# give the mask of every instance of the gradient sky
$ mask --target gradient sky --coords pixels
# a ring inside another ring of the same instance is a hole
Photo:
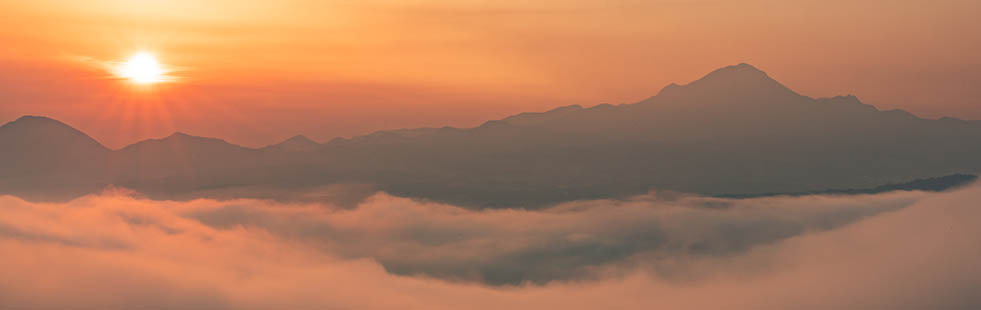
[[[541,1],[407,0],[330,1],[324,0],[242,1],[204,1],[46,0],[20,1],[0,0],[0,73],[0,123],[26,114],[51,116],[75,126],[114,148],[145,138],[165,136],[176,130],[198,135],[222,137],[231,142],[251,146],[266,145],[299,133],[320,140],[393,128],[427,126],[474,126],[484,121],[524,111],[538,111],[569,104],[629,103],[649,97],[671,82],[687,83],[718,67],[748,61],[800,93],[814,97],[855,94],[865,102],[884,109],[901,108],[925,117],[951,116],[981,120],[981,22],[976,18],[981,2],[972,0],[771,0],[545,0]],[[115,78],[105,68],[141,50],[152,52],[180,80],[139,90]]]

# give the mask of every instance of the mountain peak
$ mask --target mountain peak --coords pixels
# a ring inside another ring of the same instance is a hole
[[[772,78],[765,72],[747,63],[741,63],[714,70],[701,78],[686,85],[671,84],[662,89],[658,95],[663,97],[686,96],[694,95],[716,97],[717,101],[727,101],[722,99],[738,97],[770,98],[775,95],[780,96],[800,97],[800,95],[794,92]]]
[[[308,143],[309,142],[315,143],[314,141],[305,136],[301,134],[290,137],[289,139],[288,139],[284,141],[292,141]]]
[[[735,65],[731,65],[717,69],[710,73],[709,75],[715,74],[738,73],[761,74],[765,75],[766,73],[759,69],[754,66],[747,63],[740,63]]]
[[[753,66],[746,63],[740,63],[740,64],[728,66],[715,70],[698,80],[692,83],[706,82],[718,80],[729,82],[742,81],[771,81],[777,83],[767,75],[767,73]]]
[[[219,138],[197,136],[178,131],[160,140],[161,141],[170,141],[191,142],[198,143],[221,144],[231,144],[224,140]]]
[[[764,72],[750,64],[746,63],[738,63],[740,64],[728,66],[721,69],[740,70],[750,70],[760,72]]]
[[[215,143],[228,144],[225,140],[217,138],[197,136],[178,131],[168,136],[161,139],[154,139],[152,140],[165,141],[197,142],[206,143]]]
[[[195,138],[195,136],[181,132],[177,131],[179,132],[175,132],[168,136],[163,139],[169,139],[180,139]]]
[[[196,136],[181,132],[178,131],[171,134],[171,135],[161,138],[143,140],[124,147],[120,150],[126,150],[141,149],[149,147],[156,147],[162,145],[168,145],[172,146],[179,145],[202,145],[225,146],[230,146],[238,148],[242,148],[239,146],[231,144],[222,139]]]
[[[19,126],[57,126],[74,129],[70,126],[64,123],[54,119],[48,117],[42,116],[28,115],[24,115],[15,120],[4,125],[4,127]]]
[[[13,122],[30,121],[52,121],[59,122],[51,118],[43,116],[29,115],[23,115]]]
[[[296,135],[279,143],[271,145],[266,148],[272,148],[291,151],[302,151],[314,149],[322,145],[314,141],[303,135]]]

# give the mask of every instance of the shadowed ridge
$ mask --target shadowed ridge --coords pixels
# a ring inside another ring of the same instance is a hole
[[[444,134],[458,134],[462,132],[468,132],[492,130],[496,128],[506,128],[515,125],[524,125],[549,121],[584,110],[598,110],[616,107],[607,103],[586,109],[580,105],[575,104],[555,108],[542,112],[524,112],[512,115],[501,119],[489,120],[476,127],[468,128],[459,128],[447,126],[436,128],[425,127],[421,128],[410,128],[376,131],[368,134],[356,136],[350,138],[338,137],[327,141],[324,145],[333,147],[369,143],[384,143],[403,142],[409,139]]]
[[[853,115],[859,113],[875,113],[894,120],[925,120],[905,110],[899,109],[881,110],[874,106],[862,102],[855,96],[850,94],[843,96],[837,96],[829,98],[821,98],[815,99],[815,102],[833,108],[840,109]]]
[[[853,113],[858,112],[881,112],[879,109],[871,105],[863,103],[855,96],[850,94],[848,95],[831,97],[829,98],[819,98],[815,99],[816,103],[828,106],[834,108],[843,109],[843,111],[849,111]]]
[[[234,145],[222,139],[218,138],[198,136],[191,135],[183,132],[176,132],[160,140],[164,141],[171,140],[188,141],[192,141],[210,143],[218,143],[225,144]]]
[[[112,153],[110,174],[115,184],[136,190],[151,196],[169,192],[177,188],[187,189],[194,188],[209,188],[225,182],[232,182],[243,179],[241,175],[235,175],[235,171],[247,171],[245,167],[255,167],[259,163],[256,155],[261,153],[258,150],[231,144],[221,139],[194,136],[180,132],[176,132],[164,138],[144,140],[127,146]]]
[[[222,147],[229,148],[233,148],[245,150],[251,150],[251,148],[244,147],[236,144],[232,144],[222,139],[209,137],[204,137],[191,135],[181,132],[176,132],[166,137],[155,139],[149,139],[137,142],[124,147],[117,151],[125,151],[159,145],[177,145],[200,146]]]
[[[531,122],[549,119],[556,116],[572,112],[583,110],[581,105],[576,104],[576,105],[561,106],[544,112],[524,112],[501,119],[501,121],[512,123]]]

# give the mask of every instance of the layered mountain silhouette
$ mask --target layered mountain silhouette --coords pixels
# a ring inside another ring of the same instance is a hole
[[[367,184],[396,195],[481,207],[535,207],[568,200],[622,197],[658,189],[713,195],[745,195],[823,191],[832,188],[873,188],[878,185],[959,173],[981,172],[981,122],[945,118],[937,120],[923,119],[901,110],[881,111],[850,96],[814,99],[795,93],[753,66],[742,64],[719,69],[688,85],[668,85],[655,96],[634,104],[563,107],[540,113],[524,113],[470,128],[427,128],[386,131],[320,144],[300,136],[260,149],[245,148],[217,139],[196,137],[180,133],[161,139],[143,141],[118,150],[109,150],[84,134],[55,120],[39,117],[24,117],[0,127],[0,191],[35,199],[61,199],[95,191],[110,185],[126,187],[156,198],[195,198],[227,190],[247,189],[261,198],[271,192],[302,192],[336,184]]]

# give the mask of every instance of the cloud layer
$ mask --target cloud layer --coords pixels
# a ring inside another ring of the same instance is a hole
[[[981,228],[975,225],[981,214],[974,206],[981,200],[981,186],[942,194],[906,192],[858,196],[816,196],[731,200],[655,193],[630,199],[571,202],[540,211],[504,210],[473,211],[448,205],[425,203],[378,194],[352,209],[322,204],[287,204],[253,200],[152,201],[115,193],[84,197],[65,204],[30,203],[13,197],[0,197],[0,253],[4,253],[0,273],[0,308],[385,308],[639,308],[652,306],[750,308],[969,308],[981,305],[971,289],[981,284]]]

